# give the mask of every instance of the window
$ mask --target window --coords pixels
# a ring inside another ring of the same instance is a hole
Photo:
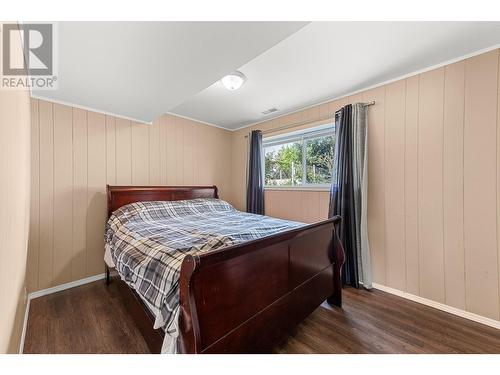
[[[331,182],[333,165],[333,156],[335,140],[334,128],[330,123],[329,125],[303,131],[280,136],[266,138],[263,143],[265,164],[265,187],[329,187]]]

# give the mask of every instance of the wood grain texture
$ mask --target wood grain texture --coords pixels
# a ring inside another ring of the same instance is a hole
[[[500,133],[500,83],[499,49],[411,77],[406,79],[270,120],[234,132],[232,138],[232,176],[231,201],[238,209],[244,209],[247,145],[244,136],[254,129],[268,130],[307,118],[312,123],[298,126],[293,130],[315,126],[325,113],[333,113],[347,103],[376,101],[375,105],[369,108],[368,144],[369,148],[369,189],[368,210],[369,232],[374,278],[376,282],[494,319],[500,320]],[[270,190],[266,192],[266,210],[273,216],[305,221],[324,218],[328,208],[328,193],[308,191],[278,193]],[[320,215],[316,216],[318,198]]]
[[[500,334],[498,330],[473,322],[376,290],[370,292],[348,288],[344,292],[344,302],[342,310],[331,309],[325,304],[310,315],[284,343],[274,350],[278,353],[298,354],[302,353],[375,354],[409,354],[442,353],[454,354],[465,353],[500,353]]]
[[[29,266],[28,285],[31,292],[104,272],[103,240],[106,211],[105,189],[107,184],[117,185],[148,185],[169,184],[176,180],[181,186],[195,181],[202,185],[222,184],[220,191],[222,198],[226,198],[230,183],[231,132],[165,114],[151,125],[141,124],[89,111],[33,99],[31,103],[33,136],[31,141],[33,167],[31,172],[32,186],[32,214],[29,250]]]
[[[500,335],[498,330],[476,323],[376,290],[372,292],[348,288],[344,290],[343,309],[331,309],[325,304],[312,313],[298,328],[271,352],[279,353],[429,353],[500,353]],[[149,349],[125,308],[115,284],[107,287],[103,281],[97,282],[33,300],[30,309],[24,353],[149,353]]]
[[[31,300],[30,311],[25,342],[24,353],[29,354],[41,353],[48,354],[58,353],[62,354],[71,353],[87,354],[94,353],[149,353],[149,350],[142,336],[125,308],[116,285],[105,286],[102,281]]]

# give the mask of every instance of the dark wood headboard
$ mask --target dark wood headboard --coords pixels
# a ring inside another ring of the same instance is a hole
[[[107,185],[107,205],[108,219],[113,211],[127,204],[144,201],[171,201],[191,199],[202,198],[218,198],[218,190],[216,186],[111,186]]]

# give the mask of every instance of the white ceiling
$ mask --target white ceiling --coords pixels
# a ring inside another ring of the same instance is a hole
[[[174,109],[173,113],[197,119],[234,130],[245,125],[343,95],[423,69],[500,43],[500,22],[313,22],[238,69],[247,76],[248,80],[242,88],[236,91],[228,91],[218,82],[188,99]],[[266,116],[261,112],[276,106],[280,111]]]
[[[58,66],[58,90],[33,90],[34,96],[89,108],[100,111],[149,122],[178,105],[212,84],[228,73],[243,65],[304,26],[307,22],[63,22],[57,24],[58,51],[56,58]]]

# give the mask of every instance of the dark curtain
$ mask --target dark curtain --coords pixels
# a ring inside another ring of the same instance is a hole
[[[262,137],[262,133],[259,129],[251,132],[250,136],[250,144],[248,170],[247,193],[247,212],[264,215],[264,174],[263,169],[264,167],[262,158],[263,154]]]
[[[343,283],[359,288],[358,263],[358,258],[356,242],[357,231],[355,212],[355,196],[353,176],[353,149],[352,105],[347,105],[340,110],[336,115],[335,122],[335,132],[336,138],[334,154],[334,160],[332,184],[330,191],[329,217],[336,215],[342,216],[342,220],[337,229],[339,237],[344,246],[345,256],[345,261],[342,272],[342,279]]]

